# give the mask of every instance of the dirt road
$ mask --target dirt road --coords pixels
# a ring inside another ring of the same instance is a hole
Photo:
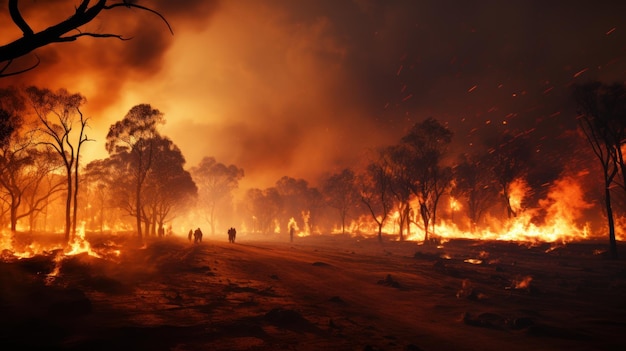
[[[10,327],[2,339],[9,344],[23,342],[69,350],[97,349],[204,350],[407,350],[620,350],[626,343],[620,334],[626,324],[624,261],[611,262],[594,255],[594,245],[547,250],[543,247],[528,248],[504,243],[451,243],[442,247],[420,247],[413,243],[385,242],[334,237],[301,239],[297,243],[248,241],[235,244],[209,240],[197,245],[174,239],[155,242],[146,247],[126,250],[116,262],[83,255],[66,259],[62,264],[60,275],[47,286],[25,284],[21,287],[49,297],[41,309],[58,311],[53,315],[36,310],[20,315],[13,306],[21,327]],[[12,268],[23,267],[14,274],[26,274],[33,271],[25,262],[11,263]],[[6,293],[3,299],[18,305],[26,301],[12,301]],[[61,298],[72,290],[74,299]],[[51,289],[59,290],[58,295],[48,293]],[[78,310],[79,302],[89,306]]]

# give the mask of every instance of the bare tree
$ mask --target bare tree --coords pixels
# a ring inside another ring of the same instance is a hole
[[[22,15],[19,6],[19,0],[8,0],[8,8],[11,19],[22,33],[22,37],[0,46],[0,77],[12,76],[34,69],[41,62],[37,58],[35,63],[23,68],[11,71],[8,70],[15,60],[28,54],[41,47],[56,43],[72,42],[82,37],[127,39],[120,34],[110,33],[98,33],[81,30],[83,26],[92,21],[106,11],[121,8],[134,8],[153,13],[162,19],[173,34],[172,30],[166,19],[158,12],[150,8],[137,4],[133,1],[125,0],[118,2],[112,2],[105,0],[98,0],[94,3],[90,0],[81,0],[79,4],[75,6],[74,13],[66,19],[36,33]]]
[[[475,231],[477,225],[483,215],[493,203],[497,195],[496,184],[492,174],[482,161],[470,155],[464,155],[461,161],[454,169],[455,178],[455,185],[452,190],[453,195],[465,198],[467,206],[467,214],[470,220],[471,232]]]
[[[380,159],[369,164],[364,172],[359,178],[359,185],[361,200],[369,211],[371,216],[378,226],[378,240],[382,243],[382,229],[388,218],[389,213],[393,206],[392,195],[390,190],[391,184],[390,165],[388,161],[385,157],[381,157]]]
[[[605,206],[607,213],[611,257],[617,260],[618,256],[611,192],[611,186],[614,182],[619,185],[615,180],[616,175],[621,171],[626,184],[626,179],[622,149],[626,139],[626,87],[620,84],[608,86],[598,82],[592,82],[575,88],[574,94],[580,111],[578,118],[579,126],[601,164],[603,173]],[[620,189],[625,189],[623,183]]]
[[[44,136],[41,143],[53,149],[59,156],[64,166],[66,175],[67,185],[65,237],[68,242],[76,232],[77,216],[77,205],[79,181],[79,168],[80,152],[84,143],[90,141],[84,131],[88,124],[88,120],[79,109],[87,101],[81,94],[70,94],[66,89],[60,89],[56,92],[46,89],[40,89],[36,87],[30,87],[25,90],[42,125],[41,130]],[[74,123],[78,123],[79,130],[74,130]]]
[[[499,184],[504,200],[508,218],[514,217],[518,214],[511,204],[511,185],[516,180],[523,178],[527,175],[533,154],[527,138],[528,134],[523,132],[516,133],[512,132],[506,132],[497,139],[491,142],[490,148],[488,151],[491,156],[489,160],[490,165],[495,177]]]

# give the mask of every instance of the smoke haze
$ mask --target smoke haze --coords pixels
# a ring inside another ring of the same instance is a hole
[[[86,149],[89,158],[105,158],[104,141],[109,125],[122,118],[132,106],[145,102],[164,112],[167,122],[162,131],[180,147],[192,167],[204,156],[214,156],[221,163],[237,165],[246,171],[245,186],[267,187],[284,175],[314,181],[319,175],[358,165],[371,149],[396,142],[413,124],[431,116],[444,123],[455,133],[456,149],[467,151],[480,146],[487,137],[509,130],[530,133],[538,151],[552,148],[552,142],[566,130],[575,128],[575,109],[569,98],[572,84],[598,79],[609,83],[626,81],[626,28],[621,27],[626,3],[609,1],[378,1],[374,0],[336,1],[243,0],[233,1],[179,1],[137,1],[162,13],[173,29],[173,35],[157,15],[135,9],[116,8],[85,27],[83,31],[117,33],[133,40],[82,38],[75,42],[51,45],[35,52],[41,63],[35,70],[4,81],[0,84],[36,85],[82,93],[89,100],[85,112],[92,118],[90,138],[98,140]],[[24,16],[34,29],[41,29],[72,14],[75,1],[20,1]],[[6,12],[6,1],[1,1],[0,21],[6,30],[0,38],[5,42],[20,35]],[[32,55],[21,60],[22,66],[36,60]]]

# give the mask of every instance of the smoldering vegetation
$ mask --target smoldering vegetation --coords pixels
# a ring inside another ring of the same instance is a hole
[[[94,254],[64,255],[61,249],[46,251],[32,257],[19,259],[6,250],[0,263],[0,305],[2,309],[0,343],[11,348],[81,350],[115,349],[188,350],[206,349],[221,350],[329,349],[344,350],[522,350],[531,349],[614,350],[626,346],[620,335],[626,316],[623,297],[626,292],[626,273],[623,260],[606,259],[605,244],[590,241],[560,245],[546,243],[528,244],[494,241],[454,240],[436,246],[397,241],[345,235],[310,236],[305,238],[259,241],[245,236],[236,244],[211,239],[197,244],[173,236],[139,245],[129,236],[96,236],[88,237]]]

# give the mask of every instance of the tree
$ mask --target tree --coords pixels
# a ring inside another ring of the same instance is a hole
[[[256,188],[249,189],[246,194],[246,200],[247,208],[252,217],[252,223],[251,227],[253,232],[269,233],[273,233],[275,228],[275,223],[280,213],[282,206],[282,200],[276,188],[274,187],[263,190]]]
[[[106,0],[98,0],[90,6],[91,0],[81,0],[78,6],[74,7],[74,13],[66,19],[38,32],[34,31],[22,15],[18,0],[8,0],[8,8],[11,19],[22,33],[22,37],[15,39],[10,42],[0,46],[0,77],[4,77],[19,74],[35,68],[39,64],[39,60],[27,67],[11,71],[7,71],[15,60],[29,54],[39,48],[54,43],[72,42],[82,37],[107,38],[116,38],[122,40],[128,40],[119,34],[107,33],[98,33],[82,30],[83,26],[97,18],[104,12],[118,8],[135,8],[153,13],[160,17],[167,25],[169,30],[173,33],[171,28],[165,18],[157,11],[128,0],[110,3]]]
[[[293,178],[285,176],[276,182],[276,186],[275,188],[280,198],[280,210],[278,215],[278,219],[281,232],[285,233],[289,232],[292,219],[297,222],[297,218],[302,218],[303,214],[309,210],[307,206],[308,202],[307,198],[310,193],[310,189],[306,180]]]
[[[154,160],[146,181],[142,211],[142,216],[146,224],[147,232],[154,236],[157,230],[163,228],[165,223],[173,219],[176,214],[176,209],[181,209],[186,207],[195,200],[198,190],[189,172],[184,169],[185,159],[180,150],[170,139],[156,135],[153,140],[154,150]]]
[[[40,89],[36,87],[28,87],[26,91],[42,127],[40,130],[43,135],[42,144],[53,149],[60,158],[64,166],[67,185],[67,190],[65,224],[65,239],[69,241],[76,232],[78,201],[80,151],[84,143],[90,140],[84,132],[88,124],[88,120],[79,109],[87,100],[80,94],[72,94],[63,88],[55,92],[48,89]],[[74,131],[74,123],[78,123],[79,129]]]
[[[504,200],[508,218],[516,217],[517,213],[511,203],[511,185],[516,180],[523,178],[527,174],[533,153],[527,138],[527,133],[514,133],[509,131],[500,135],[498,139],[493,140],[489,152],[491,156],[489,160],[490,165],[495,177],[499,184]]]
[[[23,113],[25,112],[26,106],[24,97],[18,89],[14,87],[9,87],[7,88],[0,88],[0,146],[3,146],[14,133],[17,132],[24,122]]]
[[[239,182],[244,176],[244,170],[233,165],[227,165],[217,162],[214,157],[204,157],[200,162],[198,166],[191,168],[191,174],[199,189],[199,202],[202,206],[202,212],[206,213],[205,218],[208,221],[211,228],[211,233],[215,235],[215,231],[217,220],[217,211],[221,208],[232,208],[232,192],[238,188]]]
[[[436,212],[439,200],[450,184],[452,177],[451,168],[442,166],[443,157],[452,138],[452,132],[433,118],[428,118],[422,122],[415,124],[409,132],[400,140],[410,148],[412,157],[405,159],[409,162],[406,166],[409,171],[410,187],[420,206],[419,212],[423,222],[425,234],[424,239],[426,243],[429,239],[429,224],[432,223],[433,229],[436,223]]]
[[[390,165],[388,161],[385,157],[381,157],[380,159],[371,163],[367,166],[365,171],[359,178],[359,187],[361,200],[369,211],[371,216],[378,226],[378,240],[382,243],[382,229],[388,217],[390,211],[393,205],[392,196],[390,189],[392,180],[390,174]]]
[[[626,141],[626,87],[620,83],[608,86],[598,82],[592,82],[575,88],[574,95],[579,108],[578,122],[581,129],[601,164],[603,174],[605,207],[607,215],[609,234],[610,254],[613,259],[618,258],[614,219],[611,196],[611,186],[615,181],[616,174],[621,171],[624,182],[620,185],[621,189],[626,189],[626,178],[622,148]]]
[[[454,173],[455,185],[452,192],[457,196],[465,198],[467,206],[467,214],[470,220],[471,231],[475,231],[477,225],[483,215],[493,203],[497,193],[492,174],[481,160],[476,160],[472,155],[464,155],[461,161],[454,169]]]
[[[145,182],[154,160],[155,154],[155,137],[159,136],[157,125],[164,123],[163,113],[147,104],[139,104],[130,109],[124,118],[111,126],[106,138],[106,148],[110,156],[114,157],[121,164],[126,166],[131,176],[130,181],[133,185],[134,203],[129,205],[129,212],[135,214],[138,239],[142,241],[142,193]]]
[[[404,240],[404,236],[403,232],[406,225],[407,235],[410,234],[411,212],[410,200],[412,195],[411,188],[412,190],[414,180],[412,176],[413,162],[415,161],[413,149],[404,143],[391,146],[384,150],[384,156],[389,160],[390,180],[390,191],[395,199],[395,203],[398,209],[399,231],[400,241]]]
[[[356,179],[354,172],[350,169],[344,169],[339,173],[333,174],[327,177],[323,182],[322,190],[328,205],[338,211],[339,217],[341,222],[342,234],[345,234],[346,219],[350,210],[358,204],[360,199],[359,193],[355,183]]]

